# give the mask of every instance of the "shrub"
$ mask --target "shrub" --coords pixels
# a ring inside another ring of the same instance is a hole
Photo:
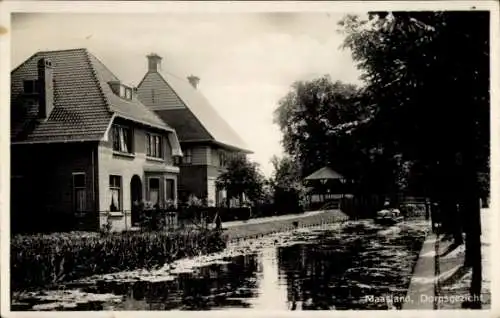
[[[425,215],[425,205],[423,204],[408,203],[404,204],[400,204],[400,210],[403,215],[408,217],[412,217]]]
[[[113,233],[104,236],[97,233],[76,232],[45,235],[18,235],[13,237],[11,241],[11,286],[13,290],[30,287],[39,287],[93,275],[142,268],[152,268],[180,258],[219,251],[226,246],[220,232],[205,230],[190,230],[171,233],[165,232],[135,232]]]

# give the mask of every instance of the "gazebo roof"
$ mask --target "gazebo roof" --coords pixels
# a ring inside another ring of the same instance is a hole
[[[344,177],[335,171],[330,168],[325,166],[306,177],[305,180],[316,180],[335,179],[344,179]]]

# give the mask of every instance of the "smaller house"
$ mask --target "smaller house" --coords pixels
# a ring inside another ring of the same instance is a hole
[[[147,56],[148,70],[138,86],[138,97],[149,109],[153,111],[168,125],[174,128],[178,134],[184,157],[176,163],[180,166],[179,185],[179,193],[185,199],[191,195],[207,200],[208,205],[224,205],[227,201],[226,190],[216,187],[216,180],[227,168],[228,159],[238,156],[245,156],[251,153],[246,144],[234,130],[220,115],[200,91],[199,86],[200,78],[191,75],[185,79],[175,76],[166,69],[162,69],[162,57],[153,53]],[[235,199],[231,204],[235,204],[239,200]]]
[[[341,199],[345,197],[349,190],[347,184],[351,182],[340,174],[329,167],[327,166],[321,168],[304,178],[304,182],[308,188],[308,200],[311,205],[325,204],[329,203],[338,208]]]
[[[136,89],[123,83],[96,57],[85,49],[37,52],[11,72],[11,217],[16,227],[39,222],[59,224],[71,229],[97,229],[110,222],[113,230],[125,230],[136,226],[140,219],[140,210],[136,208],[141,201],[148,201],[160,206],[176,202],[179,168],[173,164],[182,154],[176,131],[139,101]]]

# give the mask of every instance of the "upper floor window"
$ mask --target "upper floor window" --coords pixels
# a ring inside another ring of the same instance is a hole
[[[126,153],[131,153],[133,152],[132,145],[132,133],[130,128],[121,126],[113,125],[112,129],[113,143],[113,150],[116,151]]]
[[[179,165],[180,165],[182,161],[182,157],[180,156],[175,156],[174,155],[173,160],[174,165],[178,166]]]
[[[132,88],[129,87],[124,85],[121,85],[120,88],[120,97],[126,99],[131,100],[132,98]]]
[[[149,134],[146,134],[146,153],[148,157],[159,158],[163,158],[162,143],[162,139],[160,135],[152,134],[147,133]]]
[[[132,100],[133,96],[133,90],[131,87],[124,85],[119,81],[110,81],[109,84],[114,93],[120,97],[124,99]]]
[[[192,150],[190,149],[185,149],[184,153],[183,162],[183,163],[187,164],[191,164],[192,162]]]
[[[125,98],[131,100],[132,98],[132,88],[126,88],[125,91]]]
[[[226,166],[227,161],[227,157],[225,152],[224,151],[220,151],[219,154],[219,166],[224,167]]]
[[[155,91],[153,88],[151,91],[151,97],[153,105],[155,103],[156,103],[155,95]]]
[[[23,89],[25,94],[35,94],[38,92],[37,85],[38,80],[24,80],[23,83]]]

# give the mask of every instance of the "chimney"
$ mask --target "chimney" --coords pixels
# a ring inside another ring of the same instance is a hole
[[[162,58],[158,55],[156,53],[152,53],[147,56],[148,62],[148,71],[151,72],[157,72],[160,70],[161,62]]]
[[[53,68],[51,60],[47,58],[41,58],[38,62],[38,74],[39,96],[39,117],[42,119],[47,119],[50,115],[51,112],[54,107],[54,87]]]
[[[191,75],[187,77],[188,80],[192,86],[196,89],[200,80],[200,78],[196,76],[192,75]]]

